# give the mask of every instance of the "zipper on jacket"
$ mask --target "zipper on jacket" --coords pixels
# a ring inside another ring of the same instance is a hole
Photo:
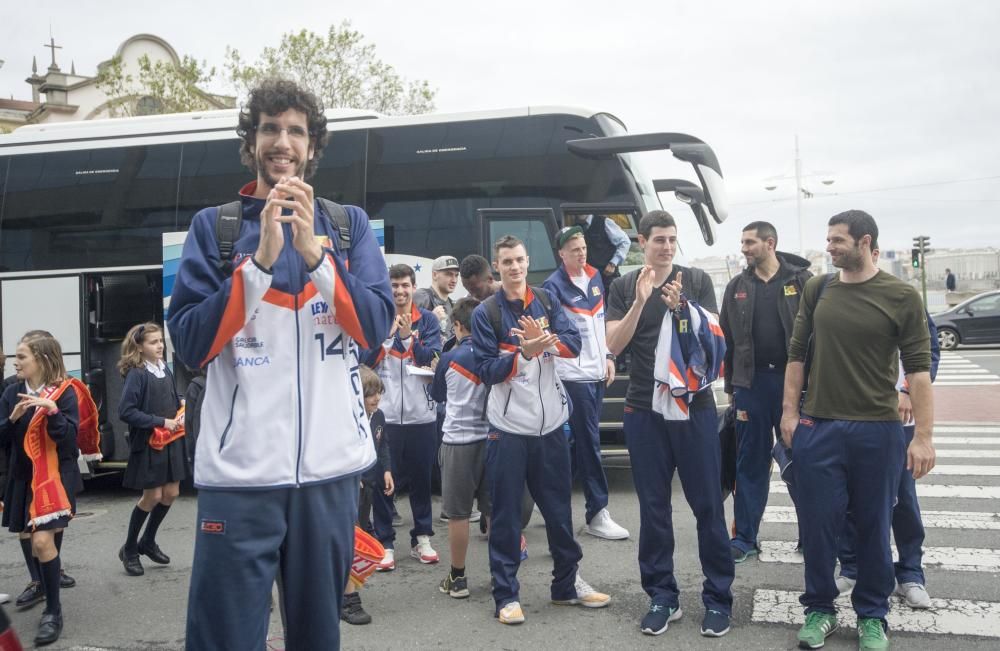
[[[232,425],[236,400],[239,388],[239,384],[237,384],[234,389],[233,395],[232,397],[228,421],[220,439],[219,452],[221,453],[225,445],[227,437],[230,431]]]
[[[296,355],[296,379],[297,383],[296,390],[298,416],[297,439],[298,441],[295,474],[295,480],[297,487],[300,483],[300,469],[302,453],[302,395],[301,372],[301,351],[299,309],[299,299],[296,293],[294,300]]]
[[[544,400],[542,396],[541,377],[542,379],[542,363],[540,359],[538,362],[538,369],[539,369],[537,385],[538,389],[538,393],[542,414],[541,425],[539,435],[542,436],[545,425],[545,417]]]

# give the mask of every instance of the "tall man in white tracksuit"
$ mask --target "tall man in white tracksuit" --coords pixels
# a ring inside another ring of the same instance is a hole
[[[529,259],[522,241],[506,235],[494,244],[494,262],[501,276],[502,288],[476,308],[473,315],[473,345],[479,378],[490,387],[486,414],[491,427],[487,437],[487,465],[491,478],[492,517],[489,544],[489,553],[497,618],[506,625],[524,622],[516,574],[520,563],[521,506],[525,482],[542,513],[554,565],[551,598],[557,604],[605,607],[611,598],[595,591],[577,574],[582,552],[574,537],[571,512],[572,483],[569,448],[563,429],[569,415],[568,400],[555,369],[555,357],[575,358],[580,350],[580,335],[545,289],[529,287],[526,283]]]
[[[364,210],[353,206],[342,207],[349,221],[350,245],[341,245],[340,232],[305,180],[314,172],[327,136],[326,118],[314,96],[289,81],[269,81],[254,89],[238,119],[242,159],[258,177],[240,191],[241,223],[225,260],[216,235],[220,209],[208,207],[195,215],[186,240],[172,295],[168,325],[177,354],[186,365],[208,369],[194,472],[198,495],[198,518],[188,609],[186,648],[193,651],[263,649],[266,642],[272,584],[279,571],[285,587],[286,650],[339,649],[339,618],[343,592],[353,557],[359,476],[376,461],[359,375],[359,348],[378,344],[388,333],[392,307],[384,264]]]
[[[568,226],[560,231],[557,237],[558,252],[563,264],[547,278],[543,285],[561,305],[568,319],[575,324],[581,335],[581,353],[574,359],[556,358],[556,369],[573,405],[569,422],[572,433],[575,473],[582,483],[586,500],[586,531],[594,536],[611,540],[627,539],[629,532],[614,522],[608,511],[608,486],[601,460],[600,437],[600,415],[605,389],[614,381],[615,358],[607,349],[605,330],[604,286],[599,271],[587,263],[588,248],[581,226]]]
[[[438,563],[439,558],[429,541],[433,534],[431,496],[432,473],[437,451],[437,406],[430,394],[430,376],[415,375],[409,371],[415,367],[428,367],[441,349],[439,318],[431,311],[419,308],[413,302],[415,287],[415,271],[407,264],[394,264],[388,271],[397,317],[388,338],[379,347],[364,354],[362,360],[377,372],[385,388],[380,404],[386,420],[385,431],[389,442],[393,471],[409,489],[409,500],[413,517],[413,527],[410,532],[411,556],[424,564]]]

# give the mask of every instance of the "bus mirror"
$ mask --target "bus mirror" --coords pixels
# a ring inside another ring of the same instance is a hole
[[[704,202],[704,194],[701,188],[689,181],[681,179],[657,179],[653,181],[654,189],[658,192],[668,192],[673,191],[676,199],[689,206],[701,231],[704,241],[710,246],[715,243],[715,234],[714,225]]]
[[[722,224],[728,216],[728,200],[718,161],[714,153],[706,144],[678,144],[671,147],[671,152],[676,158],[692,164],[704,191],[705,203],[717,223]]]

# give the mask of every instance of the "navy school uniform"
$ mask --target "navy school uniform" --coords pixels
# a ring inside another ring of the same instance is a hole
[[[571,406],[555,369],[555,354],[549,350],[529,360],[522,355],[518,339],[509,333],[523,314],[541,320],[548,330],[559,337],[556,354],[568,358],[578,356],[581,344],[579,332],[553,300],[549,299],[553,308],[548,314],[529,286],[524,300],[507,301],[502,288],[495,294],[500,310],[503,333],[499,340],[483,305],[474,310],[472,337],[478,375],[490,388],[487,409],[490,430],[487,440],[487,460],[492,512],[489,552],[496,612],[509,603],[519,600],[519,583],[516,576],[520,563],[520,539],[522,500],[525,483],[542,513],[554,566],[550,597],[556,601],[576,598],[574,583],[582,551],[574,537],[571,508],[572,481],[569,446],[563,431]]]
[[[184,436],[172,442],[159,451],[151,448],[148,442],[154,428],[163,426],[166,419],[173,419],[180,407],[180,399],[176,391],[173,375],[167,367],[163,366],[164,377],[157,377],[145,364],[142,368],[131,368],[126,375],[119,405],[119,418],[129,426],[129,437],[130,453],[123,481],[125,487],[139,490],[158,487],[168,483],[182,481],[190,475],[189,465],[188,436]]]
[[[386,549],[394,549],[395,531],[392,525],[392,496],[385,495],[386,486],[384,476],[385,472],[392,472],[391,458],[387,436],[385,432],[385,419],[381,410],[377,409],[372,413],[369,421],[377,456],[377,460],[374,466],[363,474],[362,478],[365,494],[362,498],[358,524],[364,529],[370,524],[376,538]],[[369,506],[372,512],[372,517],[369,524]]]

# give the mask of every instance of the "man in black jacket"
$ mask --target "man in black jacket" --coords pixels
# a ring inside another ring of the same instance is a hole
[[[741,238],[741,251],[747,262],[746,269],[730,281],[725,290],[720,318],[727,345],[725,364],[725,391],[731,395],[734,402],[738,442],[736,485],[734,504],[736,534],[732,541],[732,555],[737,564],[759,553],[757,535],[769,492],[771,451],[781,418],[784,377],[788,345],[803,286],[810,275],[808,261],[797,256],[776,251],[777,235],[774,225],[757,220],[744,227]]]

